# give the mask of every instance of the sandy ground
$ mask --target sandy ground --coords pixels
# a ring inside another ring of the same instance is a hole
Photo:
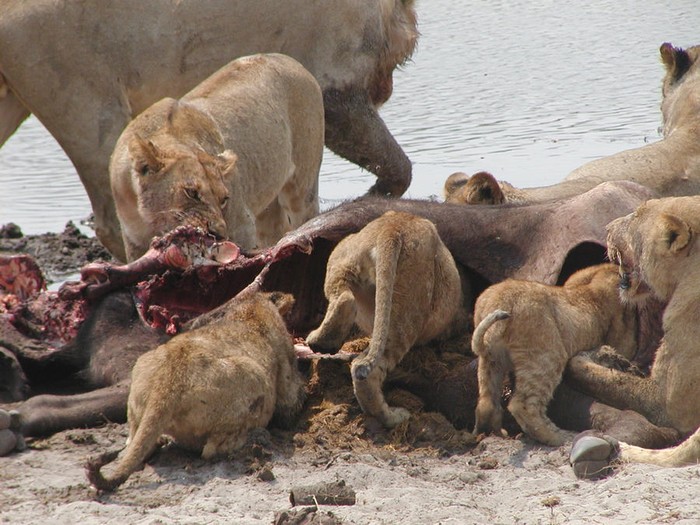
[[[247,462],[235,459],[207,462],[172,448],[161,452],[141,471],[136,473],[113,494],[97,495],[88,485],[81,466],[87,457],[122,443],[126,436],[126,425],[111,424],[103,428],[67,431],[33,443],[27,451],[0,459],[0,523],[75,524],[146,524],[273,523],[277,512],[291,509],[289,494],[294,487],[342,480],[356,492],[356,504],[347,506],[320,505],[314,523],[331,523],[328,512],[344,523],[371,524],[593,524],[700,523],[700,467],[670,469],[633,465],[625,466],[608,479],[592,482],[577,480],[567,463],[568,446],[553,449],[536,445],[527,439],[486,438],[470,452],[444,457],[427,450],[398,451],[383,447],[369,447],[363,451],[343,450],[314,453],[276,448],[265,464],[275,478],[269,481]]]
[[[295,431],[262,430],[237,456],[217,461],[204,461],[171,445],[160,451],[113,494],[99,494],[88,485],[82,466],[88,457],[123,446],[127,433],[125,424],[110,423],[101,428],[64,431],[45,439],[29,440],[27,450],[0,459],[0,523],[45,524],[177,524],[248,523],[465,524],[649,524],[653,523],[700,524],[700,466],[672,469],[640,465],[623,465],[610,477],[596,482],[577,480],[568,464],[569,443],[559,448],[543,447],[520,435],[513,438],[487,437],[476,445],[469,434],[448,428],[445,433],[430,426],[430,414],[413,416],[410,431],[388,433],[363,418],[350,391],[347,376],[332,399],[316,390]],[[309,485],[342,481],[356,493],[355,505],[315,505],[304,515],[290,503],[290,492]],[[65,254],[81,252],[79,264],[94,257],[88,242],[61,252]],[[67,241],[60,236],[44,239],[59,244]],[[71,269],[69,263],[54,270],[58,274]],[[33,240],[25,245],[40,246],[42,241]]]

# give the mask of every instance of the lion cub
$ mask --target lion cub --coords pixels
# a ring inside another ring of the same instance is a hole
[[[218,318],[203,326],[181,334],[139,358],[134,366],[127,408],[129,435],[124,453],[110,474],[104,475],[99,471],[102,466],[115,459],[117,452],[110,452],[89,461],[86,470],[88,478],[95,487],[102,490],[113,490],[125,481],[153,453],[161,436],[169,435],[182,447],[200,452],[204,459],[233,452],[244,444],[250,429],[266,426],[273,416],[282,423],[288,423],[300,410],[304,397],[304,382],[296,367],[292,339],[280,314],[290,309],[293,302],[290,294],[255,294],[248,298],[231,300]]]
[[[352,362],[351,370],[355,395],[364,412],[379,419],[386,427],[392,428],[411,416],[406,409],[388,406],[382,393],[382,385],[387,373],[393,370],[412,346],[452,334],[459,327],[467,326],[460,277],[452,256],[441,240],[432,222],[403,212],[390,211],[365,226],[360,232],[347,236],[335,247],[329,259],[323,288],[329,304],[323,323],[308,335],[307,341],[310,346],[337,350],[346,339],[355,323],[364,332],[372,335],[368,350]]]
[[[583,269],[572,275],[562,287],[509,279],[490,287],[480,295],[475,304],[474,322],[476,327],[472,339],[472,349],[479,357],[478,369],[479,397],[476,412],[475,433],[501,430],[502,419],[501,396],[504,377],[512,371],[515,376],[515,392],[508,405],[509,410],[523,430],[534,439],[551,446],[561,445],[568,435],[552,423],[546,415],[546,409],[556,387],[560,381],[567,362],[576,353],[607,344],[626,357],[631,358],[636,350],[637,317],[634,305],[622,304],[619,294],[620,277],[617,266],[612,264],[602,264]]]

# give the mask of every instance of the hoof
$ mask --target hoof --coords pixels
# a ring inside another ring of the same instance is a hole
[[[569,460],[575,474],[578,478],[594,480],[603,478],[611,474],[613,469],[613,462],[617,457],[619,450],[619,446],[616,440],[607,436],[603,437],[592,433],[581,433],[574,440],[572,446]]]
[[[0,430],[8,429],[11,425],[12,419],[10,412],[6,411],[7,410],[0,409]]]
[[[0,430],[0,456],[4,456],[8,454],[14,450],[17,444],[17,435],[12,431],[8,429]]]

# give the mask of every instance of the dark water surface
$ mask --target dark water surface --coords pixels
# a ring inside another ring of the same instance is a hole
[[[414,164],[414,180],[406,196],[416,198],[439,195],[445,178],[452,172],[486,170],[521,187],[554,183],[586,161],[658,140],[660,89],[663,72],[657,49],[664,40],[683,47],[700,44],[700,5],[697,0],[556,2],[543,0],[483,1],[417,0],[421,37],[414,59],[395,75],[395,93],[380,113]],[[0,150],[0,225],[13,220],[28,234],[60,230],[68,220],[78,220],[90,214],[89,202],[70,162],[39,122],[32,116]],[[320,191],[325,208],[342,199],[363,194],[375,177],[327,151],[322,168]]]

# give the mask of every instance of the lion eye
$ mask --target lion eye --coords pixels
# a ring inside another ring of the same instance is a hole
[[[200,194],[196,188],[185,188],[184,191],[188,198],[189,198],[195,201],[200,201],[201,199]]]
[[[223,198],[221,204],[221,209],[225,209],[228,203],[229,199],[229,197],[227,196]]]

